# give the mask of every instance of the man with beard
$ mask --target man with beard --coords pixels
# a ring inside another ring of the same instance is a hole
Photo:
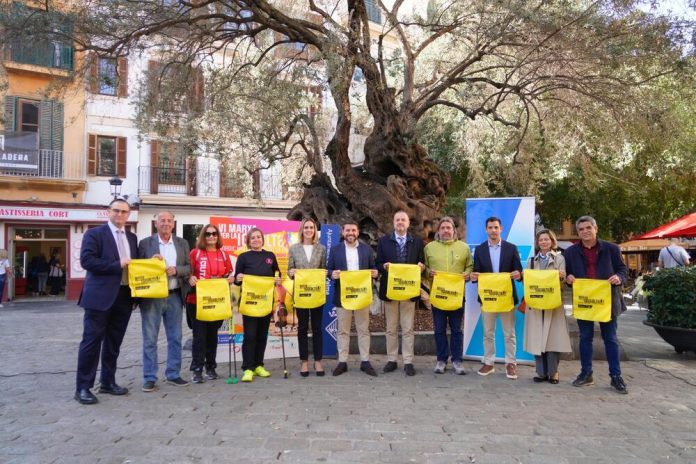
[[[361,361],[360,370],[371,376],[377,376],[376,372],[369,362],[370,341],[369,322],[369,311],[365,308],[358,310],[347,310],[341,307],[340,286],[340,271],[371,270],[372,279],[378,277],[372,250],[369,246],[358,240],[359,230],[356,222],[348,221],[342,225],[343,242],[333,247],[331,251],[327,268],[329,274],[335,282],[333,302],[336,308],[338,318],[338,363],[333,372],[334,377],[347,372],[347,361],[349,352],[350,332],[353,314],[355,314],[356,329],[358,333],[358,342]]]

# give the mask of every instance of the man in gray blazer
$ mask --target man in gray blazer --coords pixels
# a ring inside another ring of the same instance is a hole
[[[177,386],[185,386],[189,383],[182,379],[180,373],[182,358],[182,317],[188,279],[191,273],[190,250],[188,243],[183,239],[172,234],[175,222],[174,214],[168,211],[162,211],[156,215],[156,225],[157,233],[141,241],[138,248],[140,258],[156,258],[165,260],[168,279],[169,297],[156,299],[140,299],[143,341],[143,367],[144,381],[142,391],[147,392],[155,391],[158,371],[157,346],[160,324],[163,320],[168,346],[165,376],[167,383]]]

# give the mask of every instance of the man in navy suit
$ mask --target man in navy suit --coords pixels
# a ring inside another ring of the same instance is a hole
[[[99,402],[90,390],[94,385],[101,352],[101,371],[99,392],[114,395],[124,395],[128,393],[127,388],[119,386],[115,380],[115,375],[120,348],[132,312],[133,302],[127,279],[127,267],[132,258],[137,258],[137,236],[124,230],[131,209],[125,200],[116,199],[110,203],[108,210],[109,220],[106,224],[89,230],[84,234],[80,257],[81,265],[87,272],[82,292],[78,304],[84,308],[83,337],[79,347],[75,399],[82,404],[94,404]]]
[[[522,266],[517,246],[500,238],[503,228],[501,219],[495,217],[489,217],[486,221],[486,232],[489,239],[477,246],[474,255],[474,265],[471,280],[477,282],[479,273],[509,273],[512,280],[521,280]],[[479,375],[486,376],[494,372],[495,352],[495,333],[498,315],[501,319],[505,341],[505,352],[506,376],[511,379],[517,379],[516,362],[515,311],[496,313],[482,312],[482,316],[484,332],[484,352],[483,365],[478,372]],[[519,303],[513,282],[513,294],[514,304]]]
[[[582,216],[576,222],[576,230],[581,240],[567,249],[564,254],[566,261],[566,283],[572,286],[577,278],[584,278],[608,280],[612,286],[611,303],[611,321],[599,323],[605,347],[612,387],[621,394],[628,394],[627,388],[621,375],[619,342],[617,336],[617,318],[626,308],[621,291],[622,285],[628,278],[628,270],[617,245],[597,238],[598,227],[595,219],[590,216]],[[573,383],[576,387],[588,386],[594,384],[592,367],[594,322],[577,319],[580,341],[581,372]]]
[[[394,232],[380,238],[378,242],[376,263],[380,276],[380,284],[379,297],[385,304],[387,356],[387,362],[383,369],[385,373],[391,372],[397,369],[398,343],[398,326],[401,325],[402,335],[402,354],[404,365],[404,371],[407,376],[416,375],[413,363],[415,334],[414,329],[415,310],[418,297],[405,301],[393,301],[387,298],[387,287],[389,267],[390,263],[415,264],[419,265],[422,271],[424,267],[424,245],[423,240],[408,233],[410,222],[407,212],[397,211],[393,217]]]
[[[333,372],[334,377],[347,372],[347,360],[349,352],[350,332],[352,320],[354,312],[355,317],[361,363],[360,369],[368,375],[377,376],[376,372],[369,362],[370,339],[369,324],[369,312],[367,308],[359,310],[347,310],[341,307],[340,290],[340,271],[349,271],[371,269],[373,279],[378,277],[372,250],[369,246],[358,240],[359,230],[356,222],[347,221],[342,227],[343,242],[333,247],[327,266],[327,270],[332,279],[335,280],[333,303],[336,308],[338,318],[338,363]]]

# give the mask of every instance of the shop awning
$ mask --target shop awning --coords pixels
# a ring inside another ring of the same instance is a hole
[[[635,238],[637,239],[667,238],[676,237],[696,237],[696,212],[694,212],[676,220],[660,226]]]

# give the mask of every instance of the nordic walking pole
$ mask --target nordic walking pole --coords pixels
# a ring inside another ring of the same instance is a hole
[[[234,321],[233,310],[231,316],[230,316],[228,329],[230,340],[228,340],[228,356],[229,366],[228,370],[229,374],[226,384],[235,384],[239,382],[237,375],[236,358],[236,344],[234,347],[234,360],[235,374],[232,378],[232,349],[235,342],[234,325]]]
[[[276,295],[278,299],[278,306],[277,313],[278,319],[276,322],[276,327],[280,328],[281,338],[281,343],[283,363],[284,373],[284,378],[288,380],[288,372],[286,364],[286,359],[284,347],[284,334],[283,329],[286,324],[287,314],[287,309],[283,301],[286,293],[285,289],[280,285],[276,285]],[[278,273],[276,273],[276,277],[278,277]]]

